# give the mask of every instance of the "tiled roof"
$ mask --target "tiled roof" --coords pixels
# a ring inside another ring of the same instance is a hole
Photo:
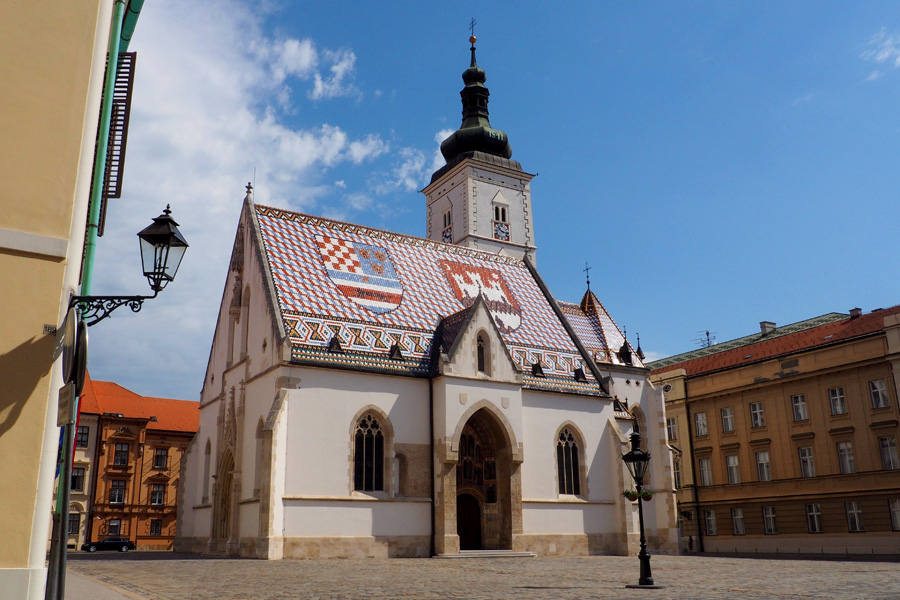
[[[766,335],[756,334],[714,346],[714,352],[708,348],[652,362],[648,365],[654,374],[681,368],[685,369],[688,376],[697,375],[730,368],[833,344],[879,332],[884,328],[883,318],[889,315],[900,313],[900,305],[887,309],[880,309],[855,318],[837,313],[833,313],[777,329]]]
[[[147,429],[167,431],[196,432],[199,426],[199,403],[191,401],[146,397],[141,396],[113,382],[95,381],[88,379],[84,388],[80,406],[80,412],[101,415],[105,413],[121,414],[126,418],[148,419]],[[152,421],[150,417],[156,417],[156,421]]]
[[[592,354],[596,363],[623,364],[617,353],[625,342],[625,337],[602,304],[591,291],[588,289],[580,304],[558,301],[558,304],[583,344]],[[644,366],[640,358],[636,353],[632,351],[632,366],[640,367]]]
[[[471,306],[480,291],[514,360],[527,373],[533,362],[541,362],[548,377],[571,378],[576,368],[584,368],[583,359],[521,259],[262,206],[253,206],[279,309],[291,343],[293,362],[381,371],[427,377],[434,331],[442,317],[454,315]],[[400,346],[404,361],[389,360],[389,349],[395,343]],[[328,343],[336,335],[344,353],[328,353]]]

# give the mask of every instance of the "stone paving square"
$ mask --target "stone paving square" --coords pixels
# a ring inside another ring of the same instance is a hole
[[[68,562],[70,571],[112,586],[127,597],[139,600],[161,600],[314,599],[318,600],[371,599],[513,599],[520,600],[641,599],[767,599],[771,598],[814,599],[900,599],[900,564],[893,562],[821,560],[785,560],[684,556],[652,556],[651,563],[654,579],[663,589],[626,589],[625,584],[637,584],[639,565],[636,557],[460,559],[316,559],[273,561],[204,558],[182,554],[139,552],[125,555],[73,555]]]

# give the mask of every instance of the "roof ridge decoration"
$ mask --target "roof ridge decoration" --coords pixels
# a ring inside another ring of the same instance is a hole
[[[445,251],[452,254],[507,264],[523,266],[522,259],[506,254],[502,255],[485,250],[481,250],[438,241],[418,236],[407,234],[403,234],[342,221],[258,204],[253,204],[257,216],[271,217],[306,224],[325,227],[343,232],[396,242],[401,242],[408,245]]]

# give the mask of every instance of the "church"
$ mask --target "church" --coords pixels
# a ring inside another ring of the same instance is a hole
[[[622,496],[633,484],[622,460],[633,430],[639,429],[651,459],[644,486],[654,494],[643,506],[649,549],[656,554],[678,552],[671,451],[666,439],[663,393],[651,386],[640,348],[634,350],[589,287],[579,304],[556,301],[536,268],[530,175],[513,159],[507,133],[490,127],[485,71],[477,66],[473,35],[470,66],[464,73],[462,125],[440,145],[446,163],[424,188],[427,237],[413,237],[255,204],[249,184],[239,222],[201,395],[199,429],[183,460],[175,550],[256,558],[465,556],[469,551],[552,556],[637,553],[639,533],[637,505]]]

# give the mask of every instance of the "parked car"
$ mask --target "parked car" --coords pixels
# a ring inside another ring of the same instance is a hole
[[[126,538],[118,537],[110,537],[98,541],[86,543],[81,546],[81,551],[93,552],[107,550],[116,550],[120,552],[126,552],[130,550],[135,550],[136,546],[134,542]]]

